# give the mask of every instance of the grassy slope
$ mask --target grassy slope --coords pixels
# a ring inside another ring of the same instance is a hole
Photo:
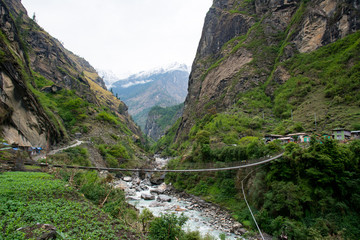
[[[37,223],[46,224],[51,224],[68,239],[137,239],[132,237],[134,235],[127,227],[104,212],[87,200],[71,187],[61,180],[56,180],[53,176],[43,173],[8,172],[0,175],[0,227],[0,239],[25,239],[23,232],[15,230],[21,227],[31,227]]]

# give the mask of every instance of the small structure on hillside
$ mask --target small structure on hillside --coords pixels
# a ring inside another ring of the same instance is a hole
[[[292,133],[294,134],[289,134],[285,136],[290,137],[294,139],[294,142],[303,143],[304,143],[304,137],[308,135],[307,133]]]
[[[310,143],[311,139],[311,136],[308,134],[303,137],[304,139],[304,143]]]
[[[284,137],[277,139],[281,141],[281,143],[285,144],[286,143],[294,142],[294,139],[291,137]]]
[[[76,138],[79,139],[82,137],[82,133],[78,132],[76,132],[75,135]]]
[[[356,130],[358,131],[351,131],[351,138],[354,139],[360,139],[360,130]]]
[[[333,139],[342,141],[347,140],[351,138],[351,131],[344,128],[337,128],[332,130],[333,134],[332,133]]]
[[[327,139],[328,140],[332,139],[332,136],[328,134],[323,134],[322,137],[323,139]]]
[[[283,137],[282,135],[268,134],[266,134],[265,137],[265,141],[266,143],[270,142],[274,140],[276,140]]]

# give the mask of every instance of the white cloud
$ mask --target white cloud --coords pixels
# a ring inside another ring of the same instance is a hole
[[[62,41],[68,49],[88,60],[95,68],[110,69],[121,77],[133,73],[165,65],[174,62],[183,62],[191,66],[201,34],[204,18],[213,0],[86,0],[22,0],[30,16],[35,12],[39,24],[52,35]]]

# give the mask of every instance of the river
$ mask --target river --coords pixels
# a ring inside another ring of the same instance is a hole
[[[174,213],[177,215],[184,214],[188,219],[184,228],[184,230],[199,231],[203,237],[207,234],[212,236],[216,239],[220,239],[220,234],[225,234],[227,240],[243,239],[240,234],[242,234],[246,231],[240,223],[235,222],[229,214],[218,206],[206,202],[197,197],[181,192],[179,192],[164,183],[157,185],[152,184],[150,180],[149,175],[141,180],[137,174],[132,177],[125,177],[121,180],[117,180],[114,184],[125,190],[127,201],[134,206],[140,211],[147,207],[155,216],[160,216],[161,213]],[[156,158],[157,167],[160,168],[166,164],[168,160],[157,157]]]

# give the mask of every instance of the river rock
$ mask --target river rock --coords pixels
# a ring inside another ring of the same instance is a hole
[[[133,179],[133,184],[139,185],[141,181],[142,180],[138,177],[137,177]]]
[[[168,190],[167,189],[167,184],[163,182],[163,183],[158,186],[158,189],[164,191]]]
[[[246,233],[248,231],[244,228],[240,228],[236,233],[242,235]]]
[[[141,196],[142,199],[147,200],[155,200],[155,196],[150,194],[142,193]]]
[[[186,209],[179,207],[181,206],[176,206],[175,211],[180,212],[186,211]]]
[[[135,196],[136,194],[136,190],[134,189],[125,189],[125,194],[129,196]]]
[[[149,206],[150,207],[165,207],[167,204],[163,202],[157,202],[156,201],[152,202]]]
[[[132,177],[127,176],[122,179],[126,182],[131,182],[132,181]]]
[[[139,186],[141,190],[145,190],[144,191],[149,189],[147,185],[141,183]]]
[[[119,181],[114,182],[114,188],[124,190],[128,188],[128,186],[126,182],[122,180],[117,180]]]
[[[155,185],[159,185],[163,183],[165,179],[165,174],[163,174],[159,176],[157,174],[153,174],[150,179],[150,182]]]
[[[152,185],[149,179],[145,179],[141,181],[140,184],[145,184],[143,185],[151,186]]]
[[[156,201],[161,202],[171,202],[171,197],[170,197],[166,195],[165,195],[162,194],[158,196],[156,200]]]
[[[157,188],[156,189],[152,189],[151,188],[150,193],[156,195],[163,194],[164,192],[164,190]]]
[[[231,229],[231,233],[235,233],[239,232],[239,230],[244,226],[240,223],[236,222],[232,225]]]

